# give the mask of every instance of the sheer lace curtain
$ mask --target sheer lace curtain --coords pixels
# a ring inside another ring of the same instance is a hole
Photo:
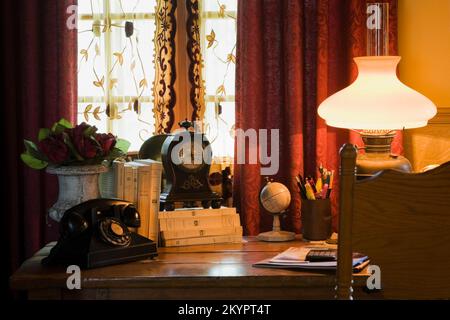
[[[78,122],[85,121],[95,125],[102,131],[109,131],[131,142],[131,150],[137,151],[143,142],[155,133],[167,133],[177,128],[175,119],[204,120],[204,130],[211,142],[215,156],[233,157],[234,104],[237,0],[219,0],[215,1],[193,0],[184,1],[162,0],[79,0],[78,17]],[[187,95],[191,96],[188,102],[182,99]],[[186,75],[184,63],[188,64]]]
[[[201,6],[201,27],[202,51],[204,62],[204,68],[203,73],[206,87],[204,121],[205,121],[205,131],[212,143],[213,153],[215,156],[223,158],[232,158],[234,153],[235,98],[236,41],[237,17],[237,0],[221,0],[217,1],[202,1]]]
[[[156,30],[155,15],[157,0],[144,1],[134,0],[78,0],[78,45],[79,49],[78,58],[78,122],[86,121],[96,126],[103,132],[111,132],[131,142],[131,150],[138,150],[142,142],[153,134],[155,127],[155,121],[153,114],[152,83],[155,77],[154,46],[153,36]]]

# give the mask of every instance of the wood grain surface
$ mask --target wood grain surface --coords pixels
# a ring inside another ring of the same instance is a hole
[[[365,253],[371,257],[371,264],[379,265],[381,272],[382,294],[384,298],[416,299],[429,298],[450,298],[450,161],[427,173],[411,174],[392,171],[385,171],[369,179],[358,181],[353,180],[352,185],[343,185],[341,202],[344,206],[341,212],[340,222],[351,234],[351,245],[346,237],[340,237],[339,248],[346,252],[356,251]],[[341,267],[347,277],[349,275],[348,266],[341,262],[338,271]],[[342,158],[342,166],[352,165]],[[351,207],[347,204],[351,200]]]
[[[251,265],[263,259],[269,258],[290,247],[309,245],[298,237],[295,241],[278,243],[259,242],[254,238],[246,238],[246,242],[239,244],[223,244],[167,248],[160,248],[158,257],[153,260],[144,260],[136,262],[82,271],[82,290],[66,290],[67,275],[63,267],[43,267],[40,263],[41,259],[47,255],[54,243],[49,244],[24,263],[21,267],[11,278],[12,289],[27,291],[30,299],[330,299],[334,298],[335,272],[307,272],[296,270],[256,268]],[[357,286],[363,286],[368,274],[364,271],[355,276]]]

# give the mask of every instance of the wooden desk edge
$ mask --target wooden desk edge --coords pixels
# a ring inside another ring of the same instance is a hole
[[[189,287],[200,289],[207,287],[222,288],[240,288],[244,287],[258,289],[262,288],[283,289],[320,288],[325,289],[335,287],[335,272],[307,272],[303,270],[287,275],[281,275],[274,271],[272,275],[222,276],[206,275],[172,276],[127,276],[105,277],[101,275],[93,277],[82,278],[82,288],[89,289],[107,288],[116,289],[140,288],[153,289],[162,288],[175,290]],[[66,287],[67,273],[56,271],[47,275],[40,273],[42,269],[37,265],[43,257],[47,255],[54,243],[50,243],[39,251],[31,258],[24,262],[20,268],[10,278],[10,285],[12,289],[29,291],[36,290],[64,290]],[[355,286],[364,286],[368,275],[364,270],[354,276]],[[170,248],[165,248],[163,253],[193,253],[186,248],[181,252],[171,252]],[[297,245],[300,243],[287,243],[283,246]],[[244,251],[243,253],[259,252],[255,251]],[[277,248],[277,244],[267,247]],[[239,252],[235,250],[225,252]],[[201,251],[200,253],[206,253],[209,251]],[[217,249],[211,251],[218,253]],[[261,246],[260,242],[255,246]],[[33,268],[37,273],[33,274]],[[270,270],[280,270],[278,269],[266,269]]]

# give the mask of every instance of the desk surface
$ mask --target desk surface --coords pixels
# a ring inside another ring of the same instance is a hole
[[[335,275],[333,271],[328,273],[281,269],[253,268],[252,263],[271,257],[292,246],[304,246],[310,244],[298,238],[293,241],[276,243],[260,242],[250,236],[243,244],[222,244],[165,248],[158,249],[159,256],[153,260],[147,260],[81,271],[81,290],[66,290],[66,282],[68,275],[63,267],[43,267],[40,262],[47,255],[54,243],[50,243],[25,262],[11,278],[12,289],[27,291],[30,299],[48,298],[55,299],[215,299],[298,299],[318,298],[332,299],[334,295]],[[368,274],[364,271],[354,276],[355,287],[363,286]]]

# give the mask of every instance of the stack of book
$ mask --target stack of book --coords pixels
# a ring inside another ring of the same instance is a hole
[[[154,241],[157,242],[158,238],[158,216],[160,201],[160,191],[162,171],[162,163],[157,161],[147,159],[145,160],[136,160],[132,162],[126,162],[114,161],[113,168],[115,178],[114,189],[115,197],[126,201],[133,202],[136,206],[141,218],[141,226],[137,229],[137,233]]]
[[[235,208],[222,207],[218,209],[205,209],[201,208],[177,209],[173,211],[163,211],[159,212],[159,220],[160,236],[162,245],[167,247],[210,244],[221,243],[238,243],[242,242],[242,234],[243,230],[240,224],[240,218]]]

